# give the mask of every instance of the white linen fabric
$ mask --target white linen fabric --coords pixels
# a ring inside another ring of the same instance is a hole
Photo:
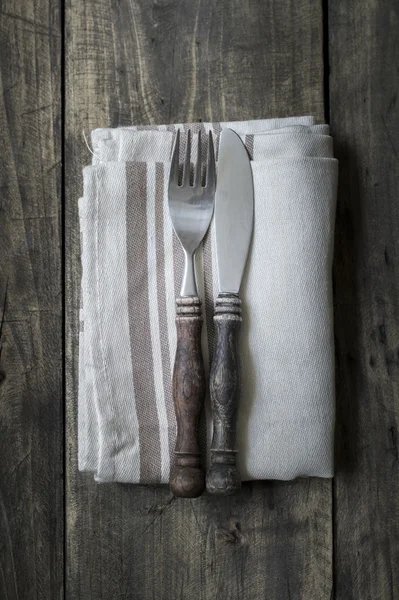
[[[93,165],[84,169],[84,195],[79,201],[82,271],[80,325],[78,423],[79,470],[92,472],[98,482],[167,483],[172,463],[176,431],[171,385],[175,346],[175,298],[179,293],[184,257],[173,231],[168,211],[167,188],[171,152],[176,129],[182,130],[183,153],[185,133],[189,127],[194,132],[193,149],[198,132],[213,132],[217,146],[222,129],[229,126],[241,136],[251,158],[255,195],[254,235],[242,288],[243,318],[239,344],[242,384],[238,421],[238,465],[243,480],[270,479],[288,480],[300,476],[333,477],[334,401],[334,355],[331,276],[338,167],[327,125],[317,125],[311,117],[223,123],[182,124],[93,130]],[[214,226],[213,222],[196,259],[199,294],[204,304],[203,351],[207,374],[214,344],[213,304],[218,292]],[[205,458],[209,448],[212,424],[208,397],[201,435]]]

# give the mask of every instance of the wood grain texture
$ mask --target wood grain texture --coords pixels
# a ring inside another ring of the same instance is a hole
[[[208,493],[228,495],[236,493],[240,487],[240,478],[236,465],[236,456],[237,452],[236,441],[237,415],[238,405],[240,398],[240,376],[238,352],[238,335],[241,323],[241,300],[236,294],[219,294],[215,304],[215,310],[214,319],[216,340],[213,355],[209,382],[213,424],[213,434],[211,446],[211,465],[206,476],[206,485]]]
[[[335,315],[337,374],[337,474],[334,489],[336,600],[381,600],[399,598],[399,501],[398,435],[399,417],[399,254],[398,237],[399,215],[399,165],[398,161],[399,113],[397,101],[399,50],[399,5],[395,1],[354,3],[349,0],[330,0],[329,20],[331,77],[330,84],[331,122],[340,169],[334,277],[335,283]]]
[[[199,426],[200,417],[204,407],[206,387],[204,365],[201,344],[202,319],[201,308],[201,300],[197,297],[181,297],[176,299],[176,331],[177,335],[175,360],[173,374],[173,397],[175,409],[177,428],[174,465],[171,472],[170,485],[172,493],[178,497],[196,498],[202,494],[205,488],[205,473],[200,463]]]
[[[61,22],[58,2],[41,0],[2,0],[0,7],[0,343],[0,598],[5,600],[62,598],[63,589],[63,414],[62,391],[62,286],[60,221],[61,203],[61,100]]]
[[[67,599],[127,599],[234,599],[257,600],[261,598],[330,600],[332,583],[332,525],[331,482],[315,480],[245,484],[237,496],[217,498],[205,494],[196,500],[173,499],[168,489],[123,485],[96,485],[90,476],[77,473],[76,422],[79,285],[80,278],[77,200],[82,191],[81,168],[91,160],[81,134],[99,126],[269,117],[311,114],[323,119],[322,5],[308,0],[271,0],[264,2],[249,0],[162,0],[152,1],[66,0],[66,141],[67,203],[66,207],[67,361]]]

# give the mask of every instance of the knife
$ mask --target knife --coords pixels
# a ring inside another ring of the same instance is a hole
[[[219,294],[216,300],[214,318],[216,341],[210,376],[210,391],[213,420],[213,435],[211,447],[211,465],[206,478],[207,491],[216,494],[231,495],[240,488],[240,479],[236,465],[236,426],[239,389],[239,376],[237,346],[237,337],[241,322],[241,303],[239,292],[247,259],[252,235],[254,212],[254,191],[250,160],[245,147],[238,135],[232,129],[223,129],[220,141],[214,216],[215,220],[217,264],[218,268]]]

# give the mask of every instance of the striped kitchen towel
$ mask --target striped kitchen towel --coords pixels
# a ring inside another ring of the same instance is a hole
[[[172,229],[167,202],[167,184],[171,152],[176,129],[181,128],[184,152],[184,132],[189,126],[195,134],[212,130],[217,147],[221,130],[229,126],[241,136],[251,157],[255,192],[255,217],[253,241],[241,295],[243,302],[243,321],[240,341],[242,385],[238,422],[239,469],[243,480],[264,479],[290,479],[300,476],[333,476],[334,404],[334,364],[331,274],[335,207],[338,170],[327,125],[316,125],[312,117],[256,121],[100,129],[92,131],[93,165],[84,169],[84,195],[79,201],[82,271],[80,321],[78,425],[79,441],[79,470],[92,472],[98,482],[168,483],[176,432],[171,384],[176,338],[174,318],[175,297],[179,294],[184,257]],[[204,309],[203,352],[207,371],[214,347],[213,304],[218,292],[213,224],[196,256],[198,286]],[[211,435],[211,416],[207,400],[202,436],[205,455]]]

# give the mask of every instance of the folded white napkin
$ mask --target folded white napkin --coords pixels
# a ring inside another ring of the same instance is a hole
[[[327,125],[315,125],[312,117],[241,122],[99,129],[92,132],[93,165],[84,169],[84,195],[79,202],[82,256],[82,300],[80,314],[79,389],[79,470],[94,472],[97,481],[148,483],[167,483],[173,458],[176,427],[171,386],[175,347],[175,297],[179,295],[184,257],[172,229],[167,202],[167,182],[173,141],[176,129],[186,130],[213,132],[217,146],[222,128],[230,127],[241,136],[251,157],[255,192],[255,213],[253,241],[242,288],[243,316],[240,344],[242,385],[238,422],[238,463],[242,479],[290,479],[300,476],[333,476],[334,398],[334,364],[331,275],[334,221],[338,170]],[[212,317],[214,299],[218,293],[214,230],[212,225],[197,256],[198,288],[204,305],[203,354],[208,369],[214,341]],[[206,425],[202,429],[203,446],[210,448],[211,414],[207,401]]]

